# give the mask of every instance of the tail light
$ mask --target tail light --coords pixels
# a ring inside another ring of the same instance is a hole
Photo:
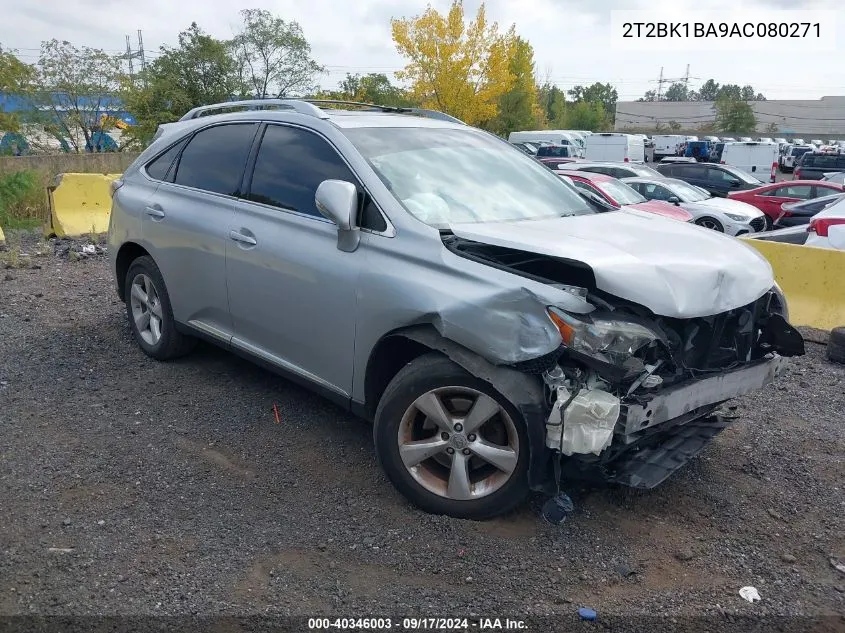
[[[793,174],[793,180],[797,180],[800,179],[801,172],[800,167],[795,167]]]
[[[771,178],[770,182],[774,183],[776,180],[777,166],[777,162],[773,162],[772,164],[771,171]]]
[[[723,165],[727,163],[723,160],[720,160],[720,164],[724,164]]]
[[[121,179],[116,179],[110,183],[110,194],[112,198],[113,198],[118,189],[124,185],[124,181]]]
[[[845,218],[813,218],[810,222],[807,228],[808,232],[816,233],[820,237],[828,237],[829,227],[836,225],[845,225]]]
[[[624,162],[627,162],[625,163],[629,162],[629,158],[627,156],[624,158]]]

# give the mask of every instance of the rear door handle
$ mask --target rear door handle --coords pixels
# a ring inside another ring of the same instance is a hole
[[[166,215],[159,205],[154,205],[152,206],[147,206],[145,210],[148,215],[154,218],[163,219]]]
[[[257,242],[254,238],[236,231],[232,230],[230,233],[230,238],[235,241],[248,245],[257,245]]]

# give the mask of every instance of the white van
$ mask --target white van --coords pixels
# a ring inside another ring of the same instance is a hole
[[[672,156],[676,155],[678,147],[685,142],[687,136],[681,135],[654,135],[652,139],[654,144],[654,162],[658,162],[663,156]]]
[[[633,162],[641,163],[645,162],[645,151],[643,139],[636,135],[617,133],[595,133],[586,138],[586,159],[592,161]]]
[[[579,138],[564,130],[537,130],[533,131],[526,131],[510,132],[508,139],[509,143],[542,141],[558,145],[572,145],[580,149],[581,158],[583,154],[583,147]]]
[[[776,181],[779,152],[779,147],[778,143],[742,142],[725,143],[720,163],[737,167],[755,176],[765,182],[767,176],[771,183]]]

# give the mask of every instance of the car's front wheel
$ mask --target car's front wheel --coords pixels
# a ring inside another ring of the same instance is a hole
[[[724,232],[724,228],[722,224],[716,219],[708,216],[699,218],[695,221],[696,224],[705,228],[713,230],[720,232]]]
[[[476,378],[441,354],[429,354],[416,359],[400,370],[385,390],[376,413],[374,436],[377,455],[388,478],[411,502],[427,512],[471,519],[486,519],[509,511],[522,502],[527,495],[528,441],[524,423],[518,411],[486,382]]]
[[[147,255],[134,260],[128,269],[124,286],[126,310],[131,331],[138,344],[146,354],[159,360],[167,360],[181,356],[189,352],[196,345],[196,339],[184,335],[176,329],[169,296],[161,272],[153,259]]]

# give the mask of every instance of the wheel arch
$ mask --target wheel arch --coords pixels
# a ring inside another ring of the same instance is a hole
[[[144,256],[151,256],[149,252],[139,244],[135,242],[126,242],[120,246],[115,259],[115,275],[116,289],[121,300],[125,301],[125,282],[127,273],[133,261]]]
[[[384,336],[373,349],[367,364],[365,379],[365,396],[364,411],[368,419],[372,420],[384,389],[401,368],[418,357],[433,351],[443,354],[475,377],[488,383],[514,406],[523,418],[529,441],[529,485],[531,489],[554,493],[552,453],[545,445],[545,423],[548,414],[543,383],[539,376],[524,373],[507,366],[495,365],[469,349],[443,336],[431,325],[417,325],[396,330]]]

